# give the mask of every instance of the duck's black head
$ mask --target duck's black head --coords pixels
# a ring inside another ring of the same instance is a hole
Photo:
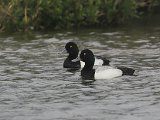
[[[85,66],[92,66],[93,67],[95,60],[95,59],[94,55],[92,51],[88,49],[84,49],[86,50],[82,50],[80,55],[80,59],[84,62],[85,62]]]
[[[65,47],[66,50],[69,55],[70,60],[71,59],[76,59],[74,58],[78,57],[79,50],[77,45],[73,42],[68,42]]]

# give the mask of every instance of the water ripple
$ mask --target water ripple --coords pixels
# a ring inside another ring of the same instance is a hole
[[[159,82],[160,74],[159,64],[160,60],[159,56],[160,54],[160,42],[159,40],[160,36],[159,31],[156,29],[148,35],[142,31],[128,31],[122,30],[114,32],[106,31],[101,32],[97,31],[93,31],[77,33],[72,32],[45,34],[36,34],[32,36],[22,35],[12,35],[14,36],[0,38],[0,109],[0,119],[25,120],[45,120],[59,119],[68,120],[115,120],[159,120],[160,116],[159,114],[160,108],[160,80]],[[136,74],[139,76],[125,76],[105,81],[82,81],[80,75],[80,70],[74,71],[64,69],[62,66],[64,60],[67,55],[61,53],[67,41],[75,41],[81,50],[85,48],[89,48],[97,55],[101,55],[106,57],[112,61],[111,64],[117,66],[124,66],[136,68]]]

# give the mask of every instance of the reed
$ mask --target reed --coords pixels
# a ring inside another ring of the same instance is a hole
[[[74,28],[85,27],[104,26],[121,24],[126,22],[129,18],[133,18],[138,16],[137,11],[138,2],[133,0],[0,0],[0,31],[18,31],[41,30],[50,30],[61,29]],[[151,4],[152,6],[154,3],[159,4],[159,0],[151,0],[155,2]],[[151,8],[151,6],[148,7]]]

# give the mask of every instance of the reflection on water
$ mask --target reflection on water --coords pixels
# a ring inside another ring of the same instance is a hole
[[[135,29],[129,30],[125,28],[118,30],[112,30],[108,31],[104,30],[90,30],[77,33],[71,32],[65,32],[42,34],[35,33],[32,35],[21,34],[9,35],[1,35],[0,40],[0,118],[3,120],[49,120],[53,119],[68,120],[127,120],[159,120],[160,116],[159,114],[160,108],[160,68],[159,64],[160,60],[160,29],[155,27],[144,30],[142,29]],[[81,50],[85,48],[89,48],[97,55],[102,55],[108,58],[112,61],[111,65],[122,66],[128,66],[136,69],[138,76],[125,76],[111,80],[87,81],[82,81],[80,77],[80,70],[73,71],[62,68],[63,61],[67,55],[59,53],[64,49],[65,43],[69,41],[75,41]]]

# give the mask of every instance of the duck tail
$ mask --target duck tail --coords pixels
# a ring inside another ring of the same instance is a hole
[[[124,73],[121,75],[129,75],[133,76],[135,71],[134,69],[125,67],[116,67],[119,69]]]

